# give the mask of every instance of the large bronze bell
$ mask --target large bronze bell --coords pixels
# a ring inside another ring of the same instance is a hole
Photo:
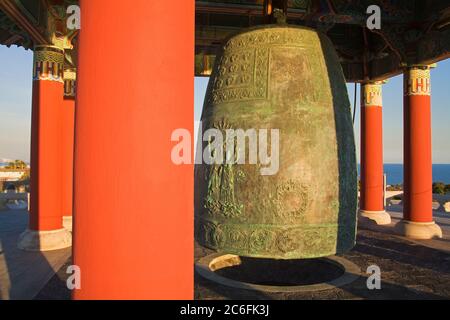
[[[312,258],[342,253],[351,249],[355,242],[357,199],[357,180],[354,138],[350,107],[343,73],[336,53],[330,41],[326,36],[308,28],[283,25],[271,25],[249,29],[228,39],[217,59],[208,87],[202,115],[202,132],[214,128],[223,132],[229,129],[279,129],[279,171],[272,175],[261,175],[261,169],[265,164],[234,164],[226,163],[198,164],[195,169],[195,199],[196,239],[200,244],[221,252],[251,257],[282,259]],[[203,139],[203,149],[207,150],[212,140]]]

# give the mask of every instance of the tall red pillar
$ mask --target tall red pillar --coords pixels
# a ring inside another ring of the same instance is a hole
[[[73,197],[73,166],[74,148],[75,96],[76,74],[76,70],[68,68],[64,72],[64,94],[62,106],[62,132],[61,136],[62,142],[62,148],[61,152],[62,162],[61,166],[62,172],[62,191],[62,213],[63,225],[67,230],[72,231],[72,219]]]
[[[399,222],[397,227],[400,233],[412,238],[421,239],[429,239],[435,237],[442,237],[442,232],[439,226],[434,223],[432,211],[432,160],[431,137],[431,107],[430,66],[412,66],[407,68],[404,74],[404,213],[403,221]]]
[[[61,176],[61,100],[64,92],[63,77],[64,51],[55,46],[35,46],[34,51],[34,60],[32,106],[31,151],[31,181],[30,212],[29,228],[19,237],[18,247],[25,250],[34,251],[43,251],[60,249],[71,246],[71,233],[62,227]]]
[[[193,299],[193,165],[175,165],[170,158],[175,143],[170,140],[173,130],[184,127],[193,135],[194,69],[194,30],[195,4],[193,0],[174,1],[169,6],[158,1],[138,0],[133,1],[81,0],[82,25],[80,30],[77,75],[77,98],[75,134],[74,209],[74,262],[81,270],[81,289],[74,291],[74,299]],[[111,23],[113,17],[121,23]]]
[[[360,213],[361,215],[374,221],[379,225],[390,224],[391,220],[390,215],[385,211],[384,204],[384,186],[383,153],[382,98],[382,81],[367,83],[362,84],[361,97],[361,122],[360,126],[361,132],[361,147],[360,168],[361,172],[360,203]]]

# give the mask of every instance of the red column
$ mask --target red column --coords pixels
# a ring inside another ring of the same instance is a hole
[[[374,221],[378,224],[387,224],[391,223],[391,219],[388,213],[385,212],[384,205],[384,188],[383,165],[382,107],[382,82],[375,82],[371,83],[366,83],[362,85],[361,96],[361,151],[360,168],[361,172],[360,203],[360,211],[361,215]]]
[[[130,2],[102,0],[81,0],[82,27],[80,31],[77,76],[77,98],[75,134],[74,209],[74,262],[81,270],[81,289],[74,292],[74,299],[193,299],[193,165],[174,165],[170,155],[174,144],[171,140],[172,131],[183,127],[193,132],[194,70],[194,30],[195,4],[193,0],[176,1],[169,6],[157,1],[139,0]],[[121,23],[111,23],[112,19],[119,19]]]
[[[62,132],[61,136],[62,140],[62,150],[61,154],[62,158],[62,205],[63,225],[67,230],[72,231],[72,218],[73,196],[73,160],[74,138],[75,95],[76,73],[75,69],[66,69],[64,72],[64,95],[62,107]]]
[[[71,246],[71,234],[62,227],[61,200],[61,121],[62,117],[61,108],[61,99],[63,95],[63,73],[64,53],[61,49],[51,46],[36,46],[34,50],[33,90],[32,100],[31,177],[30,215],[29,228],[20,237],[18,245],[22,250],[39,251],[54,250]]]
[[[430,87],[430,66],[413,66],[407,68],[404,74],[404,219],[398,225],[399,231],[409,237],[420,239],[427,239],[435,237],[442,237],[441,229],[433,222],[432,207],[432,160],[431,137],[431,110]]]

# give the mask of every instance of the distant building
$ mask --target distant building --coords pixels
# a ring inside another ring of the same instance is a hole
[[[0,168],[0,181],[17,181],[21,178],[23,174],[27,172],[30,169],[10,169]]]

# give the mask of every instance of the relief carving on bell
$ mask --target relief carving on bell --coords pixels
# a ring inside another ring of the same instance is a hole
[[[225,134],[230,129],[246,131],[250,129],[263,130],[267,133],[274,129],[278,130],[278,168],[274,174],[260,174],[267,164],[259,163],[216,163],[195,165],[195,211],[196,239],[200,244],[221,252],[251,257],[282,259],[314,258],[348,251],[354,246],[356,229],[357,187],[356,157],[350,107],[344,78],[338,58],[330,41],[326,36],[308,28],[284,25],[271,25],[249,29],[228,39],[216,61],[209,83],[203,110],[201,131],[205,133],[209,129],[216,129]],[[267,151],[274,153],[274,136],[269,135]],[[211,140],[201,139],[203,150],[207,150]],[[237,142],[225,140],[224,146],[231,143],[234,149]],[[251,146],[249,140],[245,146]]]

